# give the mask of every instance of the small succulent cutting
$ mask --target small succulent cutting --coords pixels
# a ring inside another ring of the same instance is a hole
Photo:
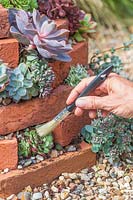
[[[33,9],[38,7],[37,0],[0,0],[0,4],[4,5],[3,6],[3,7],[8,8],[13,8],[22,9],[26,11],[33,11]]]
[[[66,44],[66,36],[62,35],[67,32],[69,31],[65,29],[58,30],[55,22],[47,18],[47,16],[40,16],[40,12],[34,9],[33,13],[28,13],[23,10],[18,11],[15,15],[15,24],[13,20],[13,25],[11,24],[12,25],[10,31],[13,36],[17,38],[19,42],[27,46],[29,50],[32,49],[36,49],[41,56],[46,59],[52,59],[57,60],[64,61],[66,62],[71,61],[71,59],[69,55],[67,55],[68,51],[72,49],[70,44]]]
[[[41,13],[45,14],[51,19],[63,18],[65,17],[67,18],[69,22],[69,26],[70,34],[73,35],[80,26],[80,19],[81,21],[84,17],[85,13],[78,8],[74,3],[72,0],[38,0],[39,10]]]
[[[7,68],[5,64],[1,61],[0,62],[0,92],[3,92],[8,84],[9,83],[9,79],[7,71]]]

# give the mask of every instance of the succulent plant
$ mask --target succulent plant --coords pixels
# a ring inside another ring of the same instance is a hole
[[[81,134],[86,142],[91,143],[92,145],[92,151],[96,153],[99,152],[103,152],[105,156],[110,162],[112,164],[117,164],[122,160],[124,160],[123,154],[128,154],[130,155],[133,149],[133,142],[132,144],[133,138],[133,119],[126,119],[110,114],[110,115],[104,118],[102,118],[100,114],[98,118],[98,119],[93,120],[91,125],[87,125],[82,129]]]
[[[55,78],[54,72],[53,71],[51,67],[49,67],[47,61],[43,59],[39,59],[39,58],[35,52],[31,52],[30,54],[26,56],[26,65],[29,69],[31,72],[34,83],[38,85],[39,89],[39,97],[43,97],[49,95],[52,89],[51,85]]]
[[[37,50],[42,57],[48,59],[53,59],[58,60],[65,61],[67,62],[71,60],[70,56],[66,54],[70,49],[71,51],[71,46],[70,44],[66,44],[66,36],[62,35],[67,32],[69,31],[65,29],[57,30],[57,27],[54,21],[50,20],[45,16],[40,16],[40,12],[34,9],[33,13],[28,13],[22,10],[18,11],[15,15],[15,24],[13,20],[13,26],[11,22],[11,26],[12,25],[10,30],[13,36],[17,38],[19,42],[23,44],[28,46],[28,49],[37,49]],[[12,18],[14,17],[10,17],[10,19]]]
[[[76,41],[80,42],[84,40],[84,34],[86,34],[91,37],[93,33],[97,32],[96,31],[95,29],[97,25],[97,23],[92,20],[91,14],[86,14],[84,17],[84,19],[80,20],[80,25],[78,29],[73,36],[73,37]]]
[[[38,0],[39,9],[41,13],[45,14],[51,19],[63,18],[66,17],[68,19],[69,23],[69,27],[70,33],[71,35],[75,33],[76,30],[80,27],[80,23],[79,21],[83,19],[85,13],[78,8],[74,3],[72,0]]]
[[[14,100],[12,101],[18,102],[22,99],[25,100],[32,99],[30,98],[34,97],[38,95],[38,87],[33,82],[31,73],[27,67],[24,63],[20,63],[18,67],[11,71],[10,72],[10,77],[9,75],[10,80],[9,84],[6,88],[6,90],[9,94],[9,98],[10,97]]]
[[[7,67],[1,60],[0,62],[0,92],[4,91],[9,82],[9,79],[7,71]]]
[[[76,66],[72,66],[69,72],[69,74],[65,81],[67,84],[73,87],[75,87],[82,79],[87,77],[89,76],[87,70],[87,68],[85,66],[78,64]]]
[[[4,5],[3,6],[3,7],[8,8],[13,8],[22,9],[26,11],[33,11],[33,9],[38,7],[37,0],[0,0],[0,4]]]
[[[25,157],[25,158],[34,155],[32,156],[39,154],[44,155],[49,153],[53,146],[54,145],[53,140],[53,136],[50,134],[44,137],[43,138],[38,135],[34,129],[33,130],[29,130],[27,128],[24,132],[23,136],[19,140],[19,155]]]

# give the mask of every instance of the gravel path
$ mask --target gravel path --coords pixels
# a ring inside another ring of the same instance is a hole
[[[96,165],[90,169],[84,169],[78,173],[63,173],[49,185],[45,184],[37,188],[32,188],[28,186],[21,192],[17,196],[11,195],[7,200],[23,199],[24,200],[80,200],[133,200],[133,166],[128,166],[114,167],[109,164],[107,160],[100,158],[97,165]]]

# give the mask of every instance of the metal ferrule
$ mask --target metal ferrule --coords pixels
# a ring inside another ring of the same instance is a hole
[[[54,120],[59,123],[60,122],[67,117],[70,113],[65,107],[53,120]]]

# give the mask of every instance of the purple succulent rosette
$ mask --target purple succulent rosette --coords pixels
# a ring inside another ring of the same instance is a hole
[[[15,15],[15,22],[11,26],[10,31],[13,36],[18,39],[19,42],[29,47],[27,48],[30,49],[37,49],[38,52],[43,58],[48,59],[60,60],[61,61],[67,62],[71,61],[71,57],[66,53],[72,49],[71,45],[66,43],[66,39],[65,33],[69,32],[68,30],[64,29],[62,29],[58,30],[56,24],[53,20],[51,20],[46,16],[45,15],[41,16],[39,12],[40,11],[38,11],[34,9],[33,14],[25,12],[27,11],[21,10],[17,11]]]

